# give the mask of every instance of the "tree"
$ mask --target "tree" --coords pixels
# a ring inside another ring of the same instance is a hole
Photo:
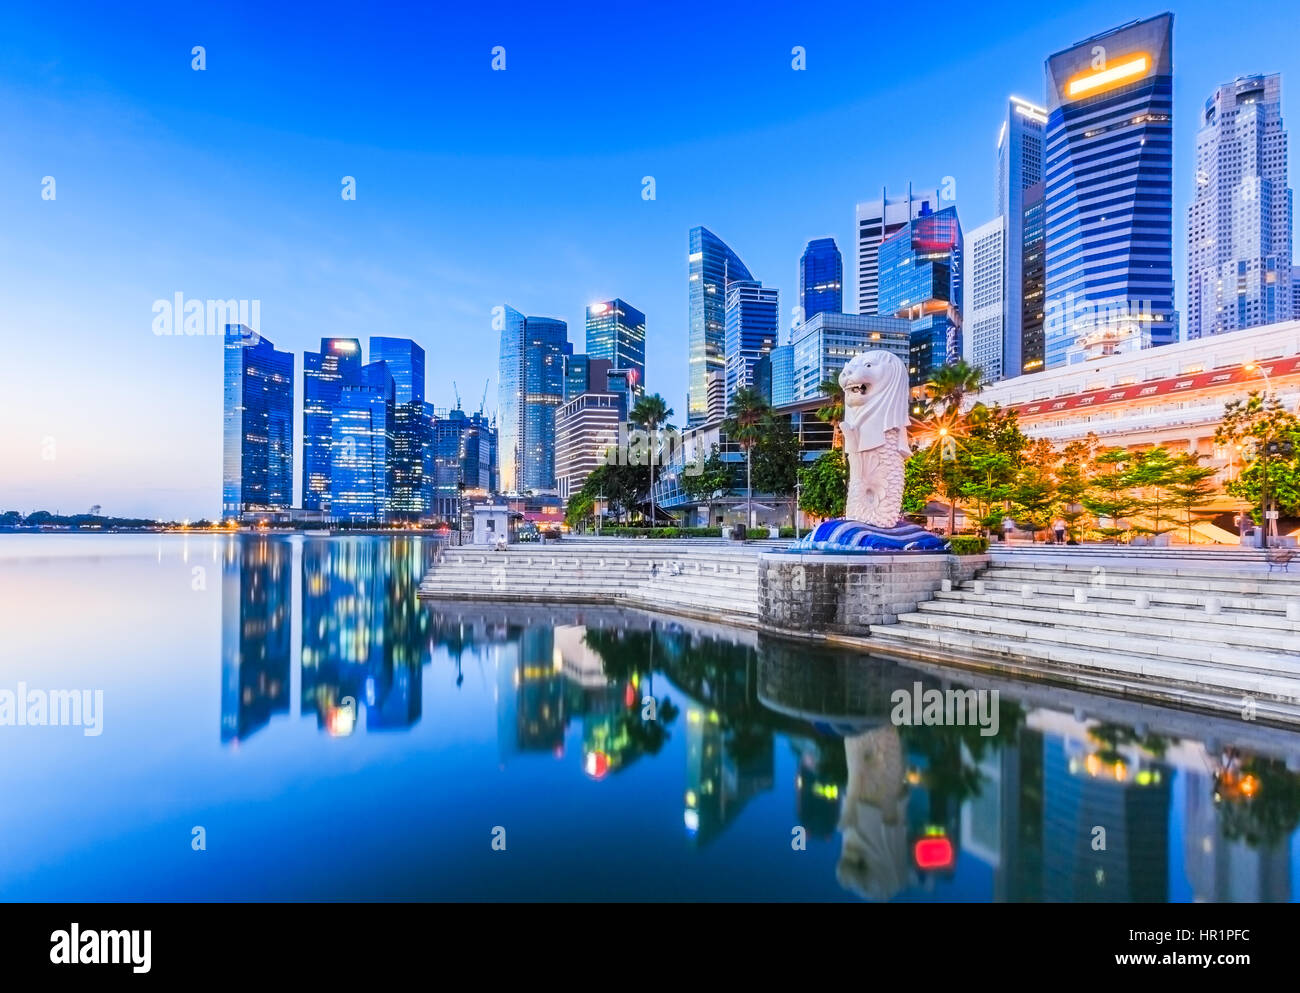
[[[1027,524],[1031,530],[1032,540],[1036,540],[1036,532],[1049,526],[1051,522],[1051,513],[1057,497],[1055,482],[1050,473],[1037,462],[1027,462],[1018,470],[1011,497],[1015,519],[1020,523]]]
[[[820,383],[819,391],[827,398],[827,402],[816,410],[817,418],[831,424],[833,429],[833,448],[840,450],[843,446],[843,437],[840,430],[840,425],[844,418],[844,392],[837,379],[829,378]]]
[[[1129,487],[1146,493],[1135,501],[1135,507],[1151,514],[1150,523],[1136,525],[1135,530],[1157,536],[1172,530],[1176,522],[1170,520],[1167,527],[1165,513],[1169,508],[1169,489],[1177,482],[1179,467],[1176,457],[1163,445],[1133,453],[1126,474],[1126,481]]]
[[[1068,443],[1063,450],[1056,471],[1058,506],[1056,511],[1066,523],[1067,539],[1078,542],[1082,525],[1089,513],[1082,502],[1089,489],[1089,475],[1098,443],[1097,435],[1090,433],[1085,439]]]
[[[760,434],[754,449],[753,480],[760,493],[790,497],[792,505],[800,463],[800,450],[799,439],[791,428],[788,418],[774,413],[769,409],[760,424]]]
[[[655,466],[660,456],[659,429],[665,425],[674,412],[658,393],[639,397],[636,402],[629,416],[629,420],[646,431],[649,436],[649,487],[648,492],[652,525],[657,522],[654,498],[654,488]]]
[[[570,528],[576,528],[594,515],[595,501],[591,494],[584,489],[571,496],[566,508],[565,521]]]
[[[963,481],[963,461],[961,453],[972,419],[961,410],[966,398],[980,390],[982,371],[960,360],[936,369],[932,379],[926,383],[919,406],[921,415],[934,439],[930,447],[934,459],[938,486],[949,506],[948,534],[952,534],[955,529],[956,503]]]
[[[970,461],[971,478],[961,484],[961,496],[974,501],[976,508],[976,521],[986,533],[999,528],[1008,504],[1015,492],[1014,480],[1015,470],[1009,456],[1002,452],[989,451],[973,455]]]
[[[1094,458],[1086,492],[1081,501],[1086,509],[1099,518],[1097,531],[1115,542],[1128,529],[1119,525],[1121,520],[1133,512],[1135,503],[1128,491],[1127,469],[1133,458],[1132,453],[1122,448],[1112,448],[1097,454]],[[1100,518],[1108,519],[1110,523],[1107,527],[1101,524]]]
[[[848,481],[848,460],[842,449],[833,449],[823,453],[811,464],[799,471],[801,509],[819,518],[828,519],[843,517],[846,504]]]
[[[757,390],[743,386],[733,395],[730,407],[731,413],[724,422],[722,428],[727,437],[740,446],[745,453],[746,463],[746,482],[747,500],[746,529],[752,522],[752,454],[762,435],[762,424],[770,409],[768,402]]]
[[[930,498],[935,491],[937,484],[937,473],[927,450],[915,451],[904,463],[904,488],[902,508],[905,515],[924,515]],[[846,469],[846,489],[847,487],[847,467]]]
[[[597,467],[586,479],[582,491],[594,500],[602,496],[610,505],[619,508],[619,518],[625,520],[628,513],[638,505],[645,477],[638,466],[620,465],[615,462],[608,462]]]
[[[949,418],[959,415],[966,398],[979,392],[981,388],[982,369],[971,366],[962,359],[936,369],[933,378],[924,385],[923,416]]]
[[[723,460],[718,445],[714,444],[699,473],[682,476],[682,487],[691,499],[706,501],[706,524],[712,524],[712,503],[716,496],[731,493],[733,477],[731,466]]]
[[[1218,490],[1213,481],[1216,471],[1213,467],[1200,465],[1204,455],[1194,452],[1177,455],[1174,478],[1169,488],[1169,501],[1172,508],[1183,511],[1188,543],[1192,542],[1192,516],[1195,509],[1203,505]]]
[[[1246,400],[1233,400],[1226,404],[1224,417],[1215,435],[1216,444],[1231,446],[1240,453],[1247,464],[1238,477],[1226,486],[1229,493],[1248,502],[1265,522],[1265,533],[1271,533],[1272,527],[1266,511],[1280,507],[1289,513],[1300,511],[1300,467],[1297,463],[1297,455],[1300,451],[1300,419],[1284,408],[1276,395],[1271,393],[1265,398],[1255,391]]]

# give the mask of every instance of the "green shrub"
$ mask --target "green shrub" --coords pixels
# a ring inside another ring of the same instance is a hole
[[[988,549],[988,539],[984,537],[975,535],[953,535],[949,540],[952,553],[959,555],[974,555],[986,553]]]

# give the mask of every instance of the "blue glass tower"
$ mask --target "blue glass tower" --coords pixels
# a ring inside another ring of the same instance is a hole
[[[644,388],[645,362],[646,317],[643,313],[620,299],[591,304],[586,310],[586,353],[593,359],[608,359],[614,368],[631,370],[630,380],[639,393]]]
[[[1167,13],[1098,35],[1048,58],[1045,66],[1048,119],[1045,138],[1044,190],[1046,234],[1045,289],[1045,365],[1049,368],[1178,340],[1173,303],[1172,236],[1173,143],[1172,14]]]
[[[565,356],[572,354],[565,321],[539,317],[526,317],[513,308],[505,306],[499,355],[499,484],[502,492],[513,493],[554,489],[555,409],[563,403],[565,390]]]
[[[725,381],[726,365],[725,338],[725,305],[727,284],[736,280],[750,281],[754,278],[739,257],[719,238],[705,227],[694,227],[689,232],[688,279],[689,314],[688,343],[688,424],[697,424],[722,417],[725,412],[725,391],[718,387]]]
[[[926,213],[909,221],[881,244],[879,255],[879,314],[907,319],[910,323],[910,381],[913,386],[925,384],[939,367],[961,357],[961,322],[960,318],[962,235],[956,207],[951,206],[936,212]]]
[[[332,417],[343,387],[360,383],[362,356],[360,341],[350,338],[322,338],[319,352],[304,352],[303,439],[303,468],[300,505],[307,511],[329,511],[330,459],[333,432]]]
[[[730,281],[727,291],[725,315],[726,397],[728,407],[737,390],[755,386],[753,371],[755,364],[776,346],[779,321],[779,294],[777,288],[765,287],[757,280]]]
[[[823,238],[810,241],[802,255],[800,267],[800,307],[802,311],[802,320],[807,320],[822,312],[840,313],[843,309],[842,300],[843,267],[841,254],[833,238]]]
[[[275,350],[271,342],[244,325],[230,324],[224,327],[223,474],[222,517],[235,517],[258,512],[286,510],[292,505],[293,462],[294,354]]]
[[[373,336],[369,340],[370,362],[386,362],[394,383],[395,393],[394,402],[398,404],[423,403],[425,398],[425,351],[411,339]]]
[[[330,509],[333,516],[341,520],[357,522],[376,522],[386,520],[392,510],[393,468],[392,453],[395,425],[394,401],[395,387],[386,363],[381,361],[362,367],[360,383],[343,387],[333,415],[332,426]]]

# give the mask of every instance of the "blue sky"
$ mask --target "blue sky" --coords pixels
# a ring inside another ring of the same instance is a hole
[[[996,133],[1009,93],[1041,100],[1043,58],[1091,34],[1165,9],[1115,2],[933,4],[606,4],[389,7],[210,5],[8,5],[0,48],[0,457],[0,509],[52,509],[197,518],[220,510],[221,387],[219,338],[159,338],[151,332],[155,299],[260,299],[261,332],[299,357],[323,335],[410,335],[428,351],[428,398],[449,406],[453,379],[472,410],[489,378],[488,409],[495,409],[497,334],[490,329],[494,304],[565,319],[580,350],[585,304],[619,295],[648,314],[647,381],[684,419],[686,374],[686,240],[689,227],[703,223],[731,243],[758,278],[780,289],[784,314],[797,302],[797,261],[807,239],[834,235],[852,272],[853,205],[880,190],[955,178],[959,214],[968,229],[992,217]],[[1176,274],[1181,308],[1185,206],[1192,190],[1196,114],[1214,86],[1244,73],[1283,72],[1285,115],[1300,61],[1295,28],[1278,20],[1276,3],[1200,3],[1175,6]],[[356,177],[357,201],[340,198],[342,176]],[[495,45],[505,46],[507,71],[490,70]],[[807,70],[791,70],[793,46],[807,49]],[[191,69],[193,46],[205,46],[207,69]],[[42,177],[55,177],[57,199],[41,199]],[[656,200],[640,197],[645,175],[656,177]]]

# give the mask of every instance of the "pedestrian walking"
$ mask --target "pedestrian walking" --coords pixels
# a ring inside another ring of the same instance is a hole
[[[1056,539],[1056,543],[1061,544],[1065,544],[1066,528],[1066,522],[1062,519],[1058,518],[1054,523],[1053,527],[1055,532]]]

